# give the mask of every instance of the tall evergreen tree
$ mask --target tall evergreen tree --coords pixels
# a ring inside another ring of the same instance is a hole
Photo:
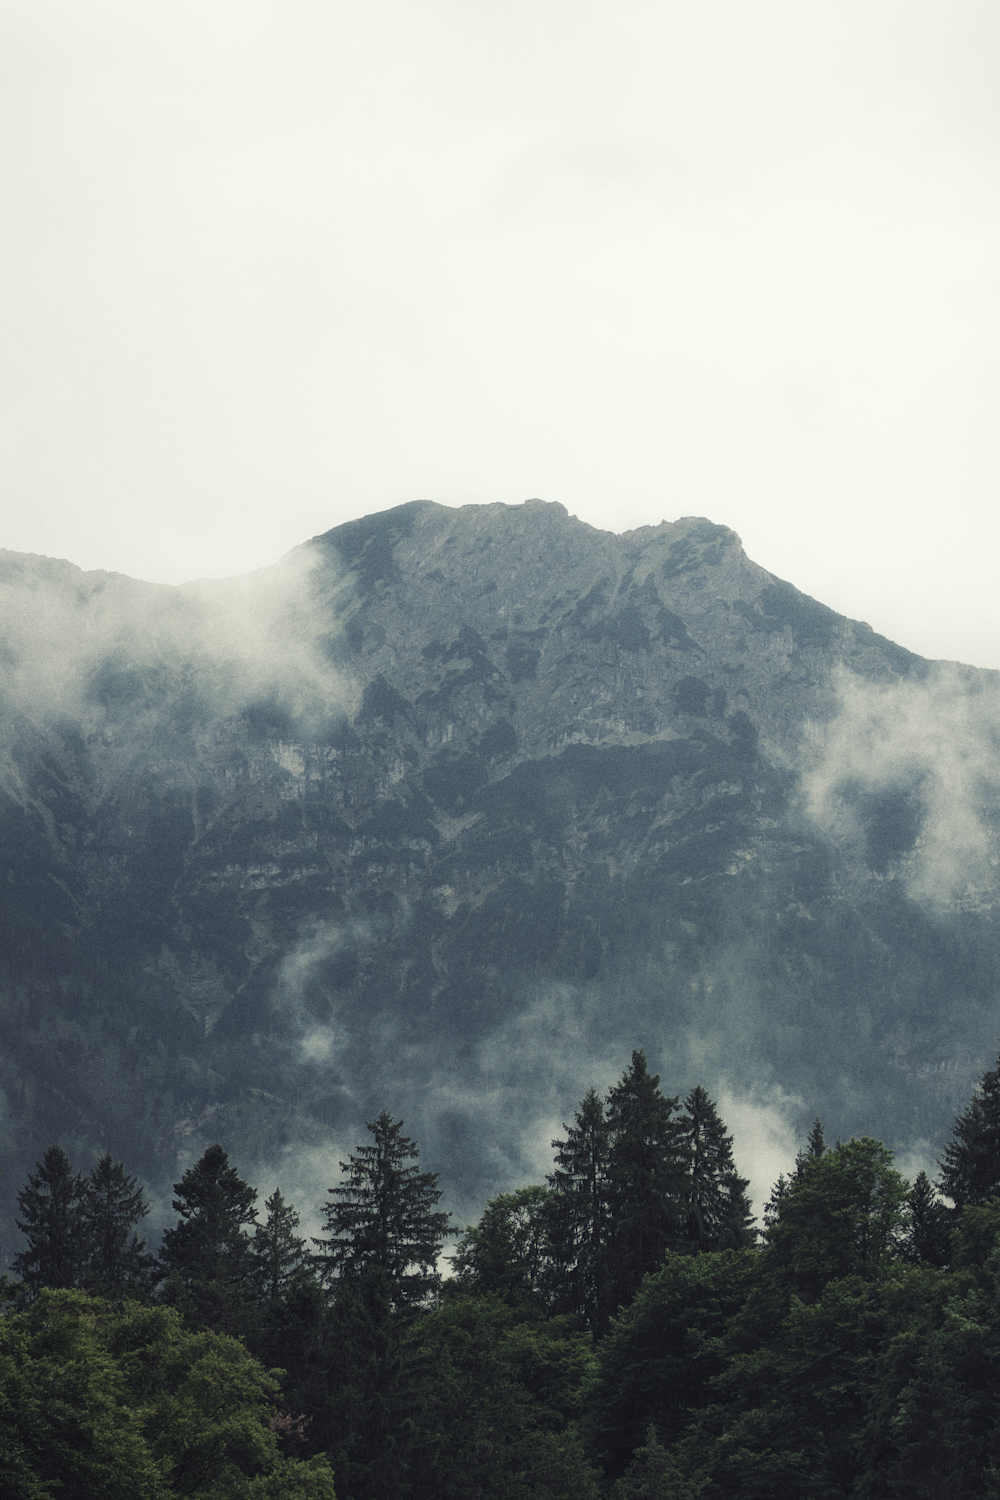
[[[825,1151],[822,1157],[806,1156],[801,1170],[787,1185],[766,1228],[767,1248],[763,1264],[769,1277],[807,1302],[817,1299],[829,1281],[850,1276],[876,1282],[898,1259],[904,1251],[908,1223],[907,1184],[893,1166],[893,1153],[880,1142],[863,1136]]]
[[[359,1146],[347,1163],[340,1163],[347,1179],[328,1190],[333,1201],[323,1207],[326,1235],[313,1241],[319,1248],[317,1259],[326,1280],[355,1282],[376,1273],[395,1308],[413,1307],[426,1299],[440,1284],[437,1262],[449,1229],[449,1215],[435,1208],[442,1195],[437,1185],[439,1174],[419,1171],[419,1151],[413,1140],[402,1134],[403,1121],[394,1122],[385,1110],[367,1126],[373,1137],[373,1144]]]
[[[658,1440],[655,1427],[650,1423],[645,1445],[637,1449],[631,1465],[623,1477],[619,1479],[610,1492],[611,1500],[695,1500],[696,1491],[687,1481],[671,1455]]]
[[[908,1195],[910,1222],[905,1254],[911,1261],[942,1269],[948,1265],[951,1259],[950,1216],[946,1207],[938,1198],[925,1172],[921,1171],[917,1176]]]
[[[784,1174],[780,1173],[777,1180],[773,1186],[769,1200],[764,1206],[763,1213],[764,1233],[766,1237],[769,1230],[778,1220],[783,1202],[789,1190],[789,1183]]]
[[[555,1170],[547,1178],[551,1193],[549,1213],[552,1263],[550,1272],[552,1304],[557,1311],[576,1314],[596,1338],[604,1334],[614,1310],[608,1261],[608,1242],[610,1226],[609,1191],[609,1132],[604,1103],[593,1087],[584,1096],[572,1127],[566,1127],[566,1139],[551,1142],[555,1150]]]
[[[266,1220],[255,1228],[250,1249],[250,1275],[260,1300],[266,1303],[275,1303],[310,1274],[310,1257],[305,1240],[296,1233],[301,1220],[291,1204],[285,1202],[279,1188],[265,1202]]]
[[[251,1253],[247,1227],[255,1222],[256,1190],[241,1179],[221,1145],[213,1144],[174,1187],[173,1207],[181,1222],[164,1233],[160,1257],[167,1280],[167,1295],[197,1326],[237,1335],[244,1332],[253,1304],[250,1281]]]
[[[142,1188],[137,1186],[137,1179],[126,1175],[123,1164],[114,1162],[109,1152],[97,1162],[84,1184],[82,1203],[82,1227],[86,1258],[83,1280],[87,1290],[116,1302],[148,1292],[152,1284],[156,1260],[145,1250],[145,1240],[139,1239],[135,1226],[149,1213]]]
[[[681,1117],[679,1137],[684,1153],[683,1168],[685,1179],[684,1207],[686,1220],[684,1232],[688,1244],[697,1251],[746,1248],[754,1242],[753,1218],[746,1192],[749,1181],[738,1176],[733,1159],[732,1140],[719,1116],[715,1105],[703,1087],[697,1085],[684,1100],[685,1114]]]
[[[331,1312],[328,1298],[319,1285],[306,1241],[298,1234],[299,1216],[278,1189],[265,1201],[266,1220],[257,1226],[251,1239],[248,1282],[257,1305],[252,1319],[246,1323],[245,1342],[265,1367],[284,1370],[283,1385],[285,1411],[307,1416],[306,1431],[311,1442],[316,1432],[316,1419],[328,1404],[327,1377],[331,1360],[330,1338]]]
[[[963,1113],[955,1118],[951,1139],[945,1149],[940,1182],[941,1191],[951,1200],[959,1211],[969,1205],[982,1205],[989,1197],[1000,1196],[1000,1057],[997,1066],[985,1072]]]
[[[644,1051],[633,1051],[631,1066],[608,1094],[607,1113],[609,1132],[608,1167],[608,1206],[610,1214],[609,1264],[612,1280],[612,1299],[615,1305],[628,1305],[646,1273],[659,1268],[670,1246],[683,1242],[685,1229],[686,1155],[681,1123],[674,1117],[679,1098],[667,1098],[661,1093],[659,1075],[650,1073]]]
[[[14,1221],[27,1239],[27,1247],[13,1258],[12,1269],[22,1282],[24,1300],[34,1300],[42,1288],[70,1288],[78,1285],[82,1276],[86,1255],[83,1212],[84,1179],[73,1171],[68,1156],[59,1144],[47,1147],[34,1175],[30,1173],[27,1185],[16,1194],[21,1217]]]
[[[359,1147],[341,1167],[346,1178],[329,1190],[332,1200],[323,1210],[327,1235],[314,1241],[320,1251],[315,1260],[334,1292],[332,1331],[334,1357],[330,1375],[329,1429],[339,1491],[345,1500],[394,1500],[408,1492],[414,1397],[413,1349],[406,1336],[419,1307],[440,1284],[437,1262],[447,1234],[449,1215],[436,1209],[441,1196],[437,1174],[418,1169],[419,1149],[385,1110],[368,1126],[373,1142]]]
[[[807,1143],[807,1154],[811,1156],[822,1156],[826,1149],[822,1122],[817,1115],[814,1121],[810,1131]]]

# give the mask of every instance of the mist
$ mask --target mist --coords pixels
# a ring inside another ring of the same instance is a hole
[[[830,723],[814,730],[815,750],[802,781],[805,812],[841,846],[866,856],[878,877],[901,879],[913,898],[933,908],[991,906],[996,898],[1000,852],[996,819],[1000,793],[1000,676],[976,674],[951,663],[936,663],[909,680],[884,684],[865,681],[842,670],[836,679],[837,709]]]

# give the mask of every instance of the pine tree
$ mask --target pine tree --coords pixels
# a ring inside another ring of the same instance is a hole
[[[764,1233],[766,1239],[770,1227],[775,1225],[780,1217],[781,1207],[789,1191],[789,1182],[781,1172],[772,1189],[770,1197],[763,1210]]]
[[[907,1258],[917,1263],[923,1263],[938,1269],[944,1269],[951,1260],[950,1216],[946,1207],[938,1198],[925,1171],[920,1171],[908,1195],[910,1222],[906,1248]]]
[[[301,1220],[291,1204],[286,1204],[280,1190],[276,1189],[264,1204],[267,1216],[264,1223],[256,1226],[251,1243],[250,1254],[251,1278],[261,1302],[275,1303],[310,1274],[309,1255],[305,1240],[296,1234]]]
[[[647,1272],[657,1269],[670,1246],[683,1242],[686,1183],[686,1156],[680,1122],[674,1118],[678,1097],[666,1098],[659,1089],[659,1075],[651,1074],[643,1051],[633,1051],[631,1066],[608,1094],[607,1115],[609,1130],[608,1173],[608,1205],[610,1213],[609,1264],[612,1275],[612,1302],[627,1306]]]
[[[135,1227],[149,1212],[142,1187],[136,1187],[137,1179],[126,1175],[122,1163],[115,1163],[107,1152],[98,1162],[85,1182],[82,1203],[82,1223],[86,1257],[83,1281],[88,1291],[117,1302],[126,1296],[135,1297],[148,1292],[152,1284],[156,1260],[145,1249],[145,1241],[138,1238]]]
[[[807,1154],[811,1156],[822,1156],[826,1150],[824,1136],[824,1128],[818,1115],[814,1120],[809,1134],[807,1144]]]
[[[681,1118],[679,1138],[684,1150],[683,1168],[686,1180],[684,1207],[686,1215],[685,1237],[689,1245],[698,1252],[749,1247],[754,1241],[753,1218],[746,1192],[749,1182],[738,1175],[733,1161],[732,1140],[705,1089],[697,1085],[684,1100],[685,1115]]]
[[[256,1190],[242,1180],[220,1144],[213,1144],[173,1188],[177,1196],[171,1203],[181,1222],[164,1233],[160,1256],[168,1280],[167,1295],[197,1326],[237,1335],[244,1331],[252,1308],[252,1289],[249,1283],[251,1256],[247,1227],[255,1222]]]
[[[817,1115],[814,1121],[809,1133],[805,1150],[799,1150],[796,1155],[794,1177],[796,1179],[800,1178],[807,1164],[814,1158],[823,1156],[826,1150],[824,1131],[821,1121]]]
[[[24,1300],[33,1300],[43,1287],[66,1288],[77,1286],[82,1276],[86,1255],[83,1213],[84,1179],[73,1173],[68,1156],[61,1146],[54,1144],[48,1147],[27,1184],[17,1195],[18,1208],[24,1217],[15,1221],[28,1241],[27,1248],[13,1257],[12,1269],[22,1282]]]
[[[604,1103],[593,1087],[585,1095],[564,1140],[554,1140],[556,1170],[547,1179],[551,1192],[549,1219],[552,1260],[550,1275],[552,1302],[556,1311],[576,1314],[596,1338],[602,1335],[614,1310],[611,1299],[608,1253],[610,1225],[608,1170],[609,1135]]]
[[[320,1252],[317,1259],[326,1280],[354,1282],[374,1274],[384,1284],[394,1308],[412,1307],[424,1301],[440,1284],[437,1263],[448,1229],[449,1214],[435,1210],[442,1194],[437,1185],[439,1173],[421,1172],[416,1164],[420,1153],[412,1139],[402,1135],[403,1121],[394,1122],[385,1110],[367,1126],[375,1143],[358,1147],[347,1163],[340,1163],[347,1180],[329,1189],[333,1201],[323,1211],[327,1236],[313,1240]]]
[[[951,1141],[946,1145],[939,1188],[954,1204],[959,1211],[969,1205],[982,1205],[989,1198],[1000,1194],[1000,1057],[997,1066],[985,1072],[963,1113],[955,1118]]]
[[[313,1240],[320,1251],[315,1260],[334,1291],[332,1329],[335,1350],[328,1413],[339,1487],[346,1500],[393,1500],[407,1492],[409,1452],[413,1437],[413,1348],[406,1336],[418,1308],[440,1284],[437,1262],[447,1234],[449,1215],[436,1209],[441,1196],[436,1173],[419,1171],[419,1149],[385,1110],[368,1127],[374,1142],[360,1146],[341,1167],[346,1179],[329,1190],[332,1201],[323,1207],[327,1236]]]
[[[246,1323],[245,1340],[255,1356],[268,1368],[278,1367],[287,1372],[283,1381],[285,1408],[290,1414],[309,1413],[309,1436],[313,1437],[313,1418],[327,1403],[326,1378],[330,1361],[329,1339],[330,1303],[317,1281],[306,1241],[298,1235],[299,1216],[278,1189],[265,1201],[266,1221],[256,1227],[250,1246],[248,1282],[257,1304],[254,1317]]]
[[[654,1427],[650,1424],[645,1445],[637,1449],[631,1465],[624,1476],[618,1480],[610,1492],[611,1500],[695,1500],[695,1490],[684,1477],[672,1456],[659,1441]]]
[[[906,1244],[908,1185],[893,1166],[892,1152],[880,1142],[863,1136],[825,1151],[822,1157],[806,1156],[802,1169],[786,1186],[766,1227],[767,1248],[763,1264],[768,1275],[808,1303],[819,1297],[828,1282],[849,1276],[875,1282],[893,1266]]]

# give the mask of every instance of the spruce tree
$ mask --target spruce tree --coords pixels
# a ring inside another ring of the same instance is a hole
[[[394,1122],[385,1110],[368,1126],[374,1144],[359,1146],[347,1163],[340,1162],[347,1179],[328,1190],[333,1202],[323,1206],[326,1236],[313,1240],[319,1248],[318,1262],[327,1281],[355,1282],[374,1275],[382,1282],[395,1309],[416,1306],[440,1285],[437,1261],[449,1230],[449,1215],[435,1208],[442,1195],[436,1173],[419,1171],[419,1151],[413,1140],[402,1134],[403,1121]]]
[[[826,1150],[823,1125],[818,1115],[814,1120],[809,1134],[807,1144],[807,1154],[811,1156],[822,1156]]]
[[[650,1424],[645,1445],[637,1449],[629,1469],[610,1491],[611,1500],[695,1500],[696,1491],[687,1481],[672,1456],[659,1441],[654,1427]]]
[[[441,1196],[437,1174],[418,1169],[419,1149],[385,1110],[368,1126],[373,1142],[359,1147],[341,1167],[346,1179],[328,1191],[333,1201],[323,1206],[326,1236],[314,1240],[319,1252],[315,1260],[335,1293],[331,1329],[334,1353],[330,1375],[330,1397],[327,1416],[339,1490],[346,1500],[394,1500],[408,1492],[413,1400],[414,1350],[407,1336],[418,1308],[440,1284],[437,1262],[447,1233],[449,1215],[436,1209]]]
[[[683,1146],[685,1183],[684,1204],[685,1215],[684,1238],[694,1251],[746,1248],[754,1242],[753,1218],[746,1192],[749,1182],[738,1175],[733,1159],[732,1140],[705,1089],[699,1085],[692,1090],[684,1101],[685,1113],[680,1122],[679,1140]]]
[[[564,1140],[554,1140],[555,1170],[547,1179],[551,1192],[549,1215],[552,1264],[549,1274],[552,1305],[557,1312],[574,1313],[596,1337],[603,1335],[613,1311],[608,1260],[610,1213],[608,1200],[609,1134],[604,1103],[593,1087],[585,1095]]]
[[[909,1260],[943,1270],[949,1263],[951,1258],[950,1216],[946,1207],[938,1198],[926,1173],[922,1170],[917,1176],[908,1195],[910,1221],[905,1253]]]
[[[963,1113],[956,1117],[952,1129],[952,1138],[946,1147],[941,1167],[940,1189],[954,1204],[958,1211],[970,1205],[981,1205],[991,1197],[1000,1195],[1000,1058],[997,1067],[985,1072]]]
[[[279,1188],[265,1202],[266,1220],[255,1228],[250,1248],[250,1274],[260,1300],[266,1303],[275,1303],[310,1274],[310,1259],[305,1240],[296,1233],[301,1220],[292,1205],[285,1203]]]
[[[84,1179],[73,1172],[68,1156],[60,1145],[54,1144],[47,1148],[34,1174],[30,1174],[27,1185],[17,1193],[17,1203],[23,1218],[14,1220],[28,1241],[27,1248],[13,1257],[12,1269],[22,1282],[24,1300],[34,1300],[42,1288],[67,1288],[77,1286],[81,1280],[86,1256],[83,1210]]]
[[[674,1118],[679,1098],[667,1098],[661,1093],[659,1075],[650,1074],[644,1052],[633,1050],[631,1066],[608,1094],[607,1113],[609,1132],[608,1169],[608,1205],[611,1223],[608,1246],[613,1304],[627,1306],[647,1272],[658,1269],[668,1248],[683,1241],[685,1225],[686,1153],[680,1121]]]
[[[850,1276],[875,1282],[893,1267],[906,1245],[908,1185],[893,1166],[892,1152],[879,1141],[863,1136],[825,1151],[822,1157],[809,1156],[775,1203],[775,1212],[767,1217],[764,1273],[808,1303],[817,1299],[830,1281]]]
[[[763,1214],[764,1234],[766,1239],[769,1230],[779,1220],[782,1205],[789,1191],[789,1183],[784,1174],[780,1173],[778,1178],[773,1186],[769,1200],[764,1206]]]
[[[317,1281],[306,1242],[297,1232],[300,1220],[294,1208],[286,1202],[278,1189],[265,1201],[266,1219],[256,1227],[250,1246],[249,1284],[257,1304],[253,1321],[248,1323],[245,1338],[253,1353],[267,1368],[279,1367],[287,1373],[283,1381],[285,1408],[289,1413],[307,1413],[310,1419],[309,1436],[313,1437],[313,1418],[328,1404],[327,1377],[330,1360],[329,1340],[330,1302]]]
[[[142,1189],[134,1176],[126,1176],[122,1162],[115,1163],[107,1152],[97,1163],[84,1184],[82,1203],[82,1225],[86,1256],[83,1280],[88,1291],[119,1303],[125,1297],[141,1296],[151,1289],[156,1261],[145,1249],[145,1240],[140,1240],[134,1228],[149,1212]]]
[[[173,1209],[180,1215],[180,1223],[165,1232],[159,1257],[168,1280],[166,1294],[196,1326],[237,1335],[245,1331],[252,1310],[251,1253],[247,1227],[255,1222],[256,1190],[241,1179],[221,1145],[213,1144],[174,1187]]]

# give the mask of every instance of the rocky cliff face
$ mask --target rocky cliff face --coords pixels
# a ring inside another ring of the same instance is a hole
[[[821,1112],[831,1133],[874,1132],[905,1148],[938,1139],[996,1043],[996,674],[931,665],[817,603],[748,560],[732,531],[696,518],[616,536],[584,526],[555,504],[447,508],[422,501],[337,528],[251,578],[169,589],[0,552],[0,887],[5,893],[0,982],[7,1195],[51,1138],[78,1156],[105,1145],[161,1188],[210,1140],[220,1138],[249,1174],[278,1173],[287,1189],[316,1196],[378,1108],[403,1115],[460,1208],[546,1169],[548,1141],[589,1083],[606,1084],[641,1044],[675,1090],[698,1080],[723,1093],[747,1139],[760,1121],[796,1128]]]

